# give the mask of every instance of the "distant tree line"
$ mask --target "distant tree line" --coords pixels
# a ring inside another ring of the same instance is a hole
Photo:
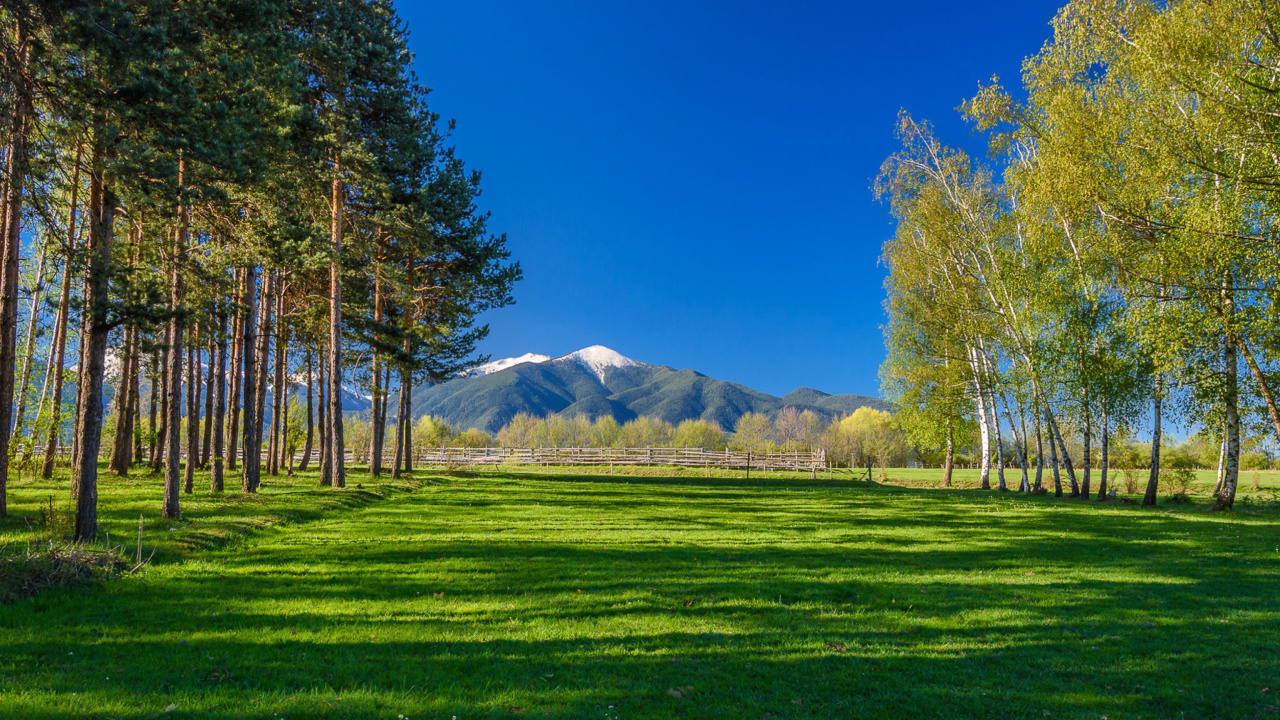
[[[414,76],[405,29],[390,0],[232,0],[204,4],[147,0],[0,0],[0,395],[0,515],[5,514],[10,462],[24,463],[50,478],[69,438],[76,539],[91,540],[97,529],[97,483],[104,426],[109,430],[109,471],[124,475],[143,460],[164,479],[163,515],[178,518],[181,494],[194,492],[196,470],[206,474],[210,492],[223,491],[225,473],[240,469],[240,491],[255,492],[262,473],[279,474],[291,444],[319,447],[322,482],[337,487],[345,485],[343,392],[357,391],[372,397],[371,473],[377,476],[389,426],[399,455],[405,456],[411,386],[424,379],[442,379],[478,362],[473,348],[488,330],[475,322],[479,312],[507,303],[519,271],[477,207],[479,173],[467,169],[448,142],[452,127],[426,106],[427,91]],[[306,387],[299,413],[284,411],[293,384]],[[103,410],[114,383],[110,414]]]
[[[569,416],[553,414],[540,418],[521,412],[497,433],[493,444],[510,448],[623,447],[683,447],[715,450],[728,449],[759,452],[824,450],[834,462],[865,467],[870,461],[883,468],[901,464],[909,456],[904,437],[890,413],[868,407],[861,408],[845,417],[828,420],[811,411],[786,406],[772,420],[766,415],[748,412],[740,417],[730,433],[711,420],[687,419],[678,424],[643,416],[621,423],[609,415],[592,420],[583,415]],[[446,425],[440,420],[430,420],[436,427]],[[447,445],[451,440],[442,435],[441,440]]]
[[[1048,468],[1055,494],[1107,500],[1116,436],[1151,428],[1144,504],[1155,504],[1166,424],[1172,416],[1221,440],[1216,510],[1230,510],[1235,499],[1244,440],[1261,432],[1280,438],[1280,414],[1275,399],[1280,343],[1280,225],[1280,183],[1280,36],[1278,7],[1259,0],[1072,0],[1055,16],[1053,40],[1024,63],[1023,92],[1016,96],[993,79],[962,110],[991,140],[999,165],[989,168],[937,140],[930,126],[903,113],[896,128],[904,147],[885,162],[875,190],[889,202],[897,227],[882,256],[888,268],[888,357],[882,369],[883,387],[912,446],[938,450],[949,473],[959,449],[977,437],[982,485],[1007,489],[1005,468],[1012,466],[1019,491],[1044,492]]]

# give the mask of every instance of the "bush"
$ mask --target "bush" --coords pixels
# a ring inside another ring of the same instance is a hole
[[[1260,452],[1247,452],[1240,455],[1240,470],[1255,471],[1268,470],[1272,468],[1272,461],[1264,454]]]
[[[1185,467],[1169,468],[1160,470],[1160,482],[1164,489],[1165,493],[1176,499],[1179,496],[1185,497],[1190,490],[1195,480],[1195,472]]]
[[[1130,468],[1122,470],[1121,473],[1124,491],[1127,494],[1137,494],[1139,486],[1139,470]]]

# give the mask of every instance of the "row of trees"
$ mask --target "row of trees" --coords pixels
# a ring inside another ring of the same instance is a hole
[[[641,416],[620,425],[612,416],[602,416],[593,421],[582,415],[569,417],[553,414],[538,419],[526,413],[517,414],[496,436],[496,445],[513,448],[562,447],[680,447],[741,450],[763,452],[824,450],[833,461],[862,466],[871,461],[883,468],[904,462],[909,455],[904,436],[890,413],[868,407],[860,408],[849,416],[828,421],[812,411],[786,407],[772,419],[759,413],[746,413],[740,417],[731,433],[723,431],[716,422],[690,419],[675,425],[662,420]],[[444,445],[454,438],[441,435]],[[430,420],[437,428],[442,421]]]
[[[1000,164],[999,174],[938,141],[928,125],[903,114],[897,127],[904,148],[887,160],[875,187],[898,221],[894,238],[885,245],[889,318],[883,384],[913,445],[941,449],[948,467],[962,437],[978,435],[984,487],[993,463],[1005,490],[1005,448],[1012,448],[1022,491],[1040,490],[1046,464],[1052,466],[1055,493],[1062,495],[1064,474],[1072,496],[1091,497],[1095,449],[1101,447],[1096,497],[1106,499],[1110,440],[1117,430],[1149,422],[1153,439],[1145,503],[1155,503],[1164,423],[1171,412],[1222,437],[1223,476],[1214,507],[1231,509],[1238,481],[1241,438],[1252,427],[1280,435],[1280,415],[1274,398],[1276,349],[1280,349],[1276,224],[1280,162],[1273,149],[1280,129],[1280,15],[1274,5],[1259,1],[1072,0],[1055,17],[1053,40],[1024,64],[1022,101],[994,81],[962,108],[981,130],[989,132]],[[1084,449],[1075,455],[1063,438],[1066,423],[1078,428]]]
[[[342,394],[347,387],[365,387],[373,398],[372,473],[377,476],[391,406],[397,429],[408,430],[410,388],[415,382],[448,376],[478,360],[469,356],[487,329],[474,321],[478,312],[507,303],[519,270],[476,206],[480,182],[447,144],[452,123],[441,123],[413,72],[404,27],[389,0],[247,0],[178,4],[148,0],[0,0],[0,135],[4,143],[0,183],[3,269],[0,273],[0,514],[4,513],[10,461],[33,462],[50,477],[63,439],[69,437],[77,540],[93,539],[97,528],[97,479],[109,364],[118,368],[109,468],[123,475],[145,455],[164,478],[163,514],[178,517],[180,493],[193,491],[195,470],[207,468],[210,491],[222,491],[225,471],[241,469],[241,491],[255,492],[263,471],[257,447],[267,450],[267,473],[278,473],[288,433],[283,388],[298,380],[306,386],[306,443],[320,446],[322,482],[341,488],[345,482]],[[139,425],[156,429],[144,453]]]

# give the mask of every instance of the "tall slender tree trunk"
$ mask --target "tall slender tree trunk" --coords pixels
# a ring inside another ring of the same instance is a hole
[[[266,392],[270,378],[269,371],[270,354],[273,338],[274,307],[277,272],[263,269],[263,287],[259,310],[260,315],[256,350],[257,356],[257,394],[255,404],[256,414],[253,439],[253,451],[260,456],[263,450],[263,441],[266,417]],[[246,442],[246,452],[250,449]]]
[[[128,459],[131,466],[140,460],[142,453],[141,435],[138,431],[140,419],[141,390],[140,386],[141,374],[141,355],[142,339],[140,330],[134,327],[134,350],[132,354],[131,383],[132,388],[129,406],[129,440],[133,447]]]
[[[1089,499],[1091,491],[1091,444],[1092,438],[1091,415],[1088,405],[1088,398],[1086,393],[1086,406],[1084,410],[1083,442],[1082,459],[1082,479],[1080,493],[1082,499]]]
[[[979,365],[976,349],[971,346],[967,348],[970,364],[974,379],[974,385],[976,392],[977,415],[979,423],[981,451],[980,456],[980,489],[990,489],[991,451],[991,433],[988,421],[988,413],[986,405],[986,395],[984,378]]]
[[[207,344],[201,349],[207,352],[207,361],[205,371],[206,378],[204,398],[204,409],[202,427],[202,442],[200,454],[200,465],[202,469],[209,467],[212,443],[213,412],[215,388],[215,363],[216,341],[215,332],[208,332]]]
[[[955,444],[953,419],[948,416],[946,427],[946,443],[944,459],[944,474],[942,484],[943,487],[951,487],[954,462],[954,454]]]
[[[244,310],[236,313],[232,321],[233,331],[230,365],[227,438],[226,453],[226,466],[228,470],[236,470],[237,448],[240,429],[244,335]],[[242,299],[246,292],[245,287],[246,271],[242,269],[236,271],[238,292]]]
[[[276,317],[277,337],[275,347],[272,416],[270,447],[270,474],[276,477],[280,472],[284,452],[282,433],[284,429],[282,413],[287,411],[286,368],[287,356],[286,349],[287,337],[282,319],[283,303],[283,287],[277,300]]]
[[[157,423],[157,393],[160,382],[159,369],[159,350],[153,350],[150,363],[149,422],[149,430],[150,436],[148,452],[148,460],[150,465],[154,465],[157,454],[157,446],[159,434]]]
[[[156,447],[151,466],[152,473],[160,472],[164,466],[170,420],[169,406],[170,396],[169,390],[170,380],[168,371],[170,351],[168,347],[168,326],[165,330],[165,345],[160,352],[160,374],[159,378],[160,390],[159,406],[160,410],[158,428],[156,432]]]
[[[1222,487],[1218,492],[1213,511],[1227,511],[1232,510],[1238,482],[1240,439],[1240,421],[1238,411],[1238,367],[1237,344],[1229,329],[1224,341],[1224,363],[1225,371],[1224,398],[1226,421],[1227,452]],[[1225,303],[1229,320],[1233,317],[1233,299],[1230,294],[1232,290],[1229,283],[1224,291]]]
[[[29,57],[25,21],[18,17],[15,23],[11,17],[18,68],[13,77],[20,78],[10,89],[12,96],[12,113],[4,179],[4,215],[0,270],[0,517],[7,516],[7,487],[10,455],[9,451],[14,393],[14,370],[16,366],[18,307],[18,289],[21,242],[22,207],[28,160],[27,137],[29,132],[28,119],[32,112],[32,98],[25,75]]]
[[[162,518],[176,519],[180,517],[179,496],[181,488],[181,436],[182,374],[184,339],[184,330],[179,312],[185,307],[184,268],[189,237],[189,211],[185,198],[181,198],[179,204],[179,216],[170,268],[170,296],[169,309],[172,314],[168,327],[168,346],[166,372],[167,382],[165,444],[166,461],[165,466],[164,499]],[[185,160],[179,159],[179,190],[184,186]]]
[[[126,333],[124,353],[121,363],[121,373],[115,400],[115,411],[116,425],[114,430],[112,458],[108,469],[120,476],[127,476],[131,462],[131,427],[129,423],[129,411],[134,390],[131,372],[136,341],[136,328],[131,327]]]
[[[243,269],[244,278],[242,299],[243,313],[241,320],[243,331],[242,353],[243,359],[243,432],[244,442],[242,484],[242,493],[256,493],[260,480],[260,445],[254,448],[253,441],[256,436],[254,425],[257,415],[255,405],[257,397],[257,359],[254,351],[257,327],[257,291],[256,268],[249,266]]]
[[[201,328],[196,328],[187,347],[187,415],[186,438],[186,462],[184,468],[184,492],[191,495],[194,490],[194,479],[195,469],[199,461],[200,392],[201,388],[201,375],[199,367],[199,343],[195,335]]]
[[[85,370],[78,383],[84,390],[79,422],[83,435],[79,444],[81,449],[75,474],[76,501],[75,540],[88,543],[95,538],[97,529],[97,464],[102,432],[102,389],[107,339],[110,328],[108,314],[108,270],[110,261],[116,199],[112,190],[104,184],[102,171],[103,153],[99,144],[93,152],[92,164],[89,237],[86,245],[87,265],[84,302],[86,350],[83,354]]]
[[[333,486],[337,488],[345,487],[344,437],[342,411],[342,391],[343,373],[341,353],[342,336],[341,283],[341,260],[343,244],[343,213],[345,202],[345,190],[341,176],[341,165],[336,156],[332,189],[331,213],[332,217],[331,234],[333,256],[330,266],[329,371],[329,395],[328,399],[330,472]]]
[[[1101,457],[1099,487],[1096,501],[1103,502],[1107,500],[1108,486],[1109,456],[1109,417],[1106,411],[1105,407],[1101,408],[1102,418]]]
[[[1002,432],[993,391],[990,401],[991,420],[995,435],[996,464],[998,484],[996,489],[1001,492],[1008,492],[1005,474],[1005,460],[1003,452],[1003,441]]]
[[[326,399],[328,387],[326,369],[326,361],[323,356],[320,361],[319,370],[320,379],[319,388],[318,418],[319,430],[319,463],[320,485],[325,486],[332,486],[332,480],[329,447],[331,439],[326,421],[327,409]]]
[[[305,472],[310,462],[310,458],[313,450],[314,426],[313,385],[313,359],[311,346],[308,341],[306,353],[306,435],[304,449],[298,469],[299,472]]]
[[[412,427],[410,415],[411,394],[412,386],[411,371],[406,367],[401,369],[400,421],[398,425],[403,436],[404,458],[404,472],[409,473],[413,471],[413,442]]]
[[[44,277],[48,250],[51,235],[42,243],[35,277],[35,283],[29,308],[29,317],[25,340],[25,350],[23,356],[23,363],[16,395],[17,408],[15,412],[13,435],[19,437],[22,433],[35,348],[35,338],[37,333],[41,302],[44,286]]]
[[[1071,489],[1070,497],[1076,497],[1080,495],[1074,468],[1068,450],[1052,411],[1047,409],[1046,415],[1051,435],[1051,443],[1056,439],[1061,455],[1061,462],[1066,471]]]
[[[1061,479],[1058,453],[1057,452],[1057,444],[1054,439],[1050,417],[1050,412],[1046,404],[1045,408],[1046,424],[1050,424],[1050,430],[1049,445],[1055,489],[1055,497],[1059,498],[1063,497],[1063,489]]]
[[[1044,451],[1041,414],[1037,411],[1034,416],[1037,446],[1037,456],[1035,480],[1033,487],[1033,493],[1040,493],[1043,487],[1042,483],[1044,464]]]
[[[375,354],[373,360],[373,370],[372,407],[370,413],[369,473],[372,478],[378,478],[381,474],[381,434],[380,421],[381,413],[382,373],[378,358]]]
[[[218,327],[216,337],[216,380],[214,386],[214,413],[210,420],[210,424],[213,429],[210,476],[210,491],[216,493],[223,492],[225,487],[224,472],[224,426],[226,415],[226,406],[228,322],[226,309],[218,311]]]
[[[404,411],[404,372],[402,368],[400,375],[400,385],[397,395],[396,405],[397,409],[396,418],[396,431],[394,447],[394,463],[392,473],[393,478],[400,479],[404,462],[405,449],[404,442],[404,423],[403,419]]]
[[[1226,431],[1224,427],[1224,431],[1220,445],[1220,451],[1217,464],[1216,482],[1214,492],[1215,497],[1220,493],[1224,481],[1227,445]]]
[[[1004,405],[1006,417],[1010,424],[1011,431],[1014,435],[1014,442],[1021,472],[1021,480],[1018,492],[1031,492],[1028,468],[1028,461],[1024,450],[1025,446],[1013,417],[1007,395],[1002,392],[1001,399]]]
[[[1153,419],[1152,440],[1152,451],[1148,481],[1143,500],[1143,506],[1156,506],[1158,497],[1158,486],[1160,470],[1160,453],[1162,437],[1162,409],[1163,379],[1162,375],[1157,374],[1155,380],[1155,390],[1152,415]]]
[[[62,399],[66,348],[69,322],[71,281],[73,276],[75,252],[77,236],[76,232],[81,163],[83,146],[78,146],[73,175],[68,222],[68,232],[57,316],[56,315],[50,365],[53,373],[49,428],[46,442],[41,475],[46,480],[52,477],[62,422]]]

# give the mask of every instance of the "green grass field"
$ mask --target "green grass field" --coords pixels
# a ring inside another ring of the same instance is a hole
[[[134,548],[139,513],[146,514],[145,552],[159,545],[156,562],[142,574],[88,587],[55,590],[0,608],[0,716],[18,718],[691,718],[1280,718],[1280,509],[1262,500],[1229,515],[1205,513],[1208,497],[1156,509],[933,487],[928,475],[890,471],[909,487],[801,477],[704,477],[651,470],[612,477],[562,469],[419,475],[411,482],[370,484],[354,473],[347,491],[315,488],[315,477],[267,481],[259,498],[185,496],[183,521],[160,523],[158,479],[103,480],[101,507],[113,544]],[[23,481],[10,485],[12,517],[0,526],[8,550],[40,541],[41,527],[26,524],[50,494],[65,503],[66,484]]]

